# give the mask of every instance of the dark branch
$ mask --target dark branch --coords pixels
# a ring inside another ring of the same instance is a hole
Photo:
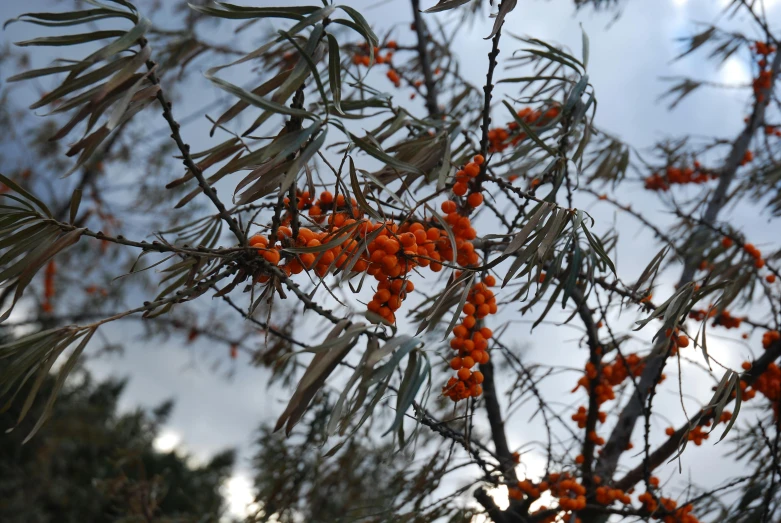
[[[437,92],[431,68],[431,63],[428,51],[428,33],[420,11],[420,4],[419,0],[411,0],[414,19],[415,30],[417,35],[417,49],[422,72],[426,89],[425,98],[426,107],[431,118],[435,119],[439,117],[440,113],[437,98]]]

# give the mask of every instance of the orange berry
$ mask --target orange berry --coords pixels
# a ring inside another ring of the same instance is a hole
[[[457,208],[457,206],[455,202],[451,200],[447,200],[441,204],[441,208],[442,212],[448,214],[456,212]]]
[[[265,260],[273,265],[275,265],[280,261],[281,257],[280,252],[275,249],[271,249],[263,251],[263,257]]]
[[[462,359],[461,362],[463,368],[471,369],[474,366],[475,362],[471,356],[467,356]]]
[[[249,239],[249,245],[254,247],[259,245],[264,247],[268,245],[268,240],[265,236],[258,234],[256,234]]]
[[[490,313],[490,307],[488,304],[484,303],[480,305],[479,305],[477,310],[476,315],[479,318],[483,318],[489,315]]]
[[[456,338],[464,338],[468,335],[468,330],[465,326],[461,325],[457,326],[453,328],[453,333]]]
[[[305,253],[300,255],[301,262],[303,266],[309,269],[313,266],[316,258],[314,254],[310,253]]]
[[[477,163],[469,162],[464,168],[464,172],[468,177],[472,178],[476,177],[479,173],[480,172],[480,168],[478,164]]]
[[[468,205],[473,208],[477,208],[482,204],[484,199],[482,193],[473,193],[468,196],[467,201]]]
[[[387,255],[382,258],[382,265],[386,270],[390,271],[398,266],[398,258],[393,255]]]
[[[384,251],[389,255],[396,254],[400,249],[400,245],[398,241],[392,238],[386,241],[383,247]]]
[[[286,237],[292,237],[292,230],[288,227],[284,226],[280,226],[277,231],[277,237],[280,241]]]
[[[408,232],[400,235],[399,238],[402,245],[406,248],[411,246],[416,243],[416,236],[412,233]]]
[[[467,184],[460,182],[459,182],[454,185],[452,189],[453,193],[459,196],[463,196],[467,193],[468,189],[468,188]]]
[[[466,368],[461,368],[457,373],[458,378],[462,381],[465,381],[469,379],[471,375],[472,374],[470,370]]]
[[[462,361],[460,357],[454,357],[450,362],[450,368],[454,370],[458,370],[462,368]]]
[[[768,274],[765,278],[766,282],[771,284],[775,282],[776,280],[776,278],[775,274]]]
[[[325,204],[329,204],[333,202],[334,201],[334,197],[332,193],[328,191],[323,191],[320,195],[319,199],[321,203]]]
[[[478,165],[478,166],[483,164],[485,160],[484,156],[482,154],[478,154],[473,157],[473,159],[474,163]]]

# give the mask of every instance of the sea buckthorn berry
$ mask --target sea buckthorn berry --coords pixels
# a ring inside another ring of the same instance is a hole
[[[468,189],[468,187],[466,183],[459,182],[454,185],[452,189],[453,193],[459,196],[463,196],[467,193]]]
[[[455,202],[451,200],[447,200],[441,204],[441,208],[442,212],[447,213],[445,214],[455,213],[457,209],[457,206]]]
[[[265,236],[258,234],[252,236],[249,240],[249,245],[254,247],[259,246],[266,247],[269,243],[267,238]]]
[[[453,333],[457,338],[464,338],[466,337],[468,333],[468,328],[463,325],[459,325],[455,327],[454,326]]]
[[[483,202],[483,194],[476,192],[470,194],[467,199],[467,202],[470,207],[475,208],[479,207]]]
[[[462,381],[466,381],[470,378],[471,374],[471,371],[467,368],[463,368],[463,367],[457,372],[458,378]]]
[[[483,155],[482,154],[478,154],[473,157],[473,162],[478,165],[478,166],[483,164],[485,161],[485,159]]]
[[[479,174],[480,170],[479,164],[471,162],[464,167],[464,171],[467,176],[471,178],[475,177]]]
[[[285,237],[286,238],[292,237],[292,230],[288,227],[284,226],[280,226],[277,231],[277,239],[282,241]]]
[[[281,257],[280,252],[275,249],[269,249],[264,251],[263,252],[263,257],[269,264],[275,265],[280,262]]]
[[[396,239],[391,238],[386,241],[383,246],[383,250],[389,255],[395,254],[399,251],[401,247],[399,243]]]
[[[332,193],[328,191],[323,191],[320,195],[319,199],[321,203],[325,204],[329,204],[333,203],[334,199],[334,197]]]

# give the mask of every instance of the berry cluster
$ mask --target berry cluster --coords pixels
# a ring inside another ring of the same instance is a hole
[[[656,172],[653,173],[645,179],[645,189],[655,191],[668,191],[671,185],[697,184],[701,184],[718,178],[718,174],[714,172],[702,169],[700,163],[695,161],[691,167],[681,167],[668,166],[663,174]]]
[[[478,176],[481,170],[480,166],[484,163],[485,159],[482,155],[476,155],[471,162],[467,163],[463,168],[456,172],[456,182],[452,188],[453,193],[459,196],[465,196],[469,190],[469,182]],[[473,209],[479,207],[483,202],[483,196],[480,191],[473,190],[467,197],[467,205]]]
[[[771,403],[777,416],[778,403],[781,393],[781,369],[776,363],[771,363],[768,367],[766,371],[761,374],[756,380],[753,385],[753,390],[746,388],[742,393],[742,399],[752,399],[755,395],[754,391],[757,391],[764,395]],[[745,382],[740,383],[745,385]]]
[[[602,365],[601,370],[600,380],[594,388],[598,404],[601,405],[606,402],[615,399],[614,388],[622,383],[628,378],[630,374],[636,377],[641,375],[645,366],[645,362],[636,353],[630,353],[624,358],[618,357],[611,363]],[[577,391],[581,386],[588,391],[590,381],[597,378],[597,370],[591,362],[587,362],[585,375],[580,378],[572,392]],[[572,420],[579,421],[574,416]]]
[[[768,56],[776,51],[775,47],[763,42],[757,41],[750,49],[759,56],[758,62],[759,70],[758,76],[754,79],[752,87],[759,103],[764,101],[764,96],[761,91],[769,89],[772,85],[772,73],[768,66]]]
[[[490,358],[488,352],[488,341],[492,336],[492,331],[486,327],[481,327],[477,324],[488,315],[496,313],[497,309],[495,296],[489,287],[495,285],[495,280],[493,276],[489,275],[484,278],[483,282],[476,283],[469,292],[463,311],[464,316],[461,324],[453,329],[454,338],[450,342],[450,347],[458,353],[450,362],[450,367],[458,372],[456,376],[450,378],[443,390],[443,394],[456,402],[463,399],[480,396],[482,392],[483,373],[470,370],[477,364],[487,364]]]
[[[761,251],[752,244],[751,243],[747,243],[741,248],[753,259],[755,268],[760,269],[766,266],[766,262],[762,257]],[[725,249],[729,249],[734,245],[734,241],[730,238],[725,236],[721,239],[721,244]],[[766,283],[775,283],[776,279],[776,274],[770,273],[765,276]]]
[[[644,510],[648,512],[651,518],[659,520],[665,523],[698,523],[699,521],[696,517],[691,514],[693,507],[690,503],[678,509],[677,502],[669,498],[659,497],[657,503],[657,498],[649,492],[644,492],[638,496],[638,500],[642,503]]]
[[[582,510],[586,505],[586,488],[571,477],[570,473],[550,473],[547,480],[543,480],[536,484],[528,480],[519,481],[517,485],[508,489],[509,499],[520,500],[526,498],[532,500],[538,499],[543,492],[550,491],[551,495],[558,498],[558,505],[562,510],[573,511]],[[546,511],[548,507],[540,507],[539,512]],[[569,521],[569,517],[565,517],[563,521]]]
[[[384,48],[388,50],[383,57],[380,52],[382,48],[378,47],[373,47],[374,59],[374,63],[379,64],[387,64],[392,66],[393,51],[394,51],[399,47],[395,41],[391,40],[384,45]],[[370,67],[371,63],[371,59],[369,53],[369,45],[365,42],[358,45],[359,51],[353,55],[352,62],[354,65]]]
[[[750,255],[754,260],[754,264],[757,269],[761,269],[765,266],[765,262],[762,258],[761,253],[753,244],[748,243],[743,246],[744,251]]]
[[[477,155],[457,173],[454,189],[455,196],[467,196],[460,205],[452,200],[443,201],[441,208],[455,240],[455,252],[450,239],[435,222],[408,221],[400,225],[393,222],[373,222],[365,219],[355,199],[323,191],[316,199],[307,191],[297,191],[295,208],[299,211],[307,211],[310,220],[322,230],[298,227],[295,238],[290,225],[293,215],[292,202],[287,198],[283,199],[286,211],[281,218],[274,243],[265,235],[255,234],[248,243],[270,264],[279,268],[288,276],[311,270],[322,278],[335,269],[374,276],[378,283],[374,296],[367,306],[369,311],[388,323],[396,323],[395,314],[414,287],[408,276],[415,267],[428,267],[435,272],[441,271],[445,262],[455,263],[462,267],[476,266],[481,262],[472,242],[478,236],[466,214],[483,203],[483,197],[478,184],[473,184],[470,193],[470,183],[478,175],[485,160],[482,155]],[[497,311],[496,298],[489,288],[496,284],[493,275],[486,275],[481,282],[474,285],[469,291],[462,324],[456,327],[451,345],[459,354],[450,364],[458,373],[444,388],[444,394],[455,401],[482,394],[482,373],[471,370],[475,365],[488,362],[487,341],[491,336],[491,330],[476,323]],[[267,283],[271,274],[262,271],[256,278],[257,283]]]
[[[401,87],[401,77],[399,73],[393,66],[392,61],[394,52],[398,47],[397,43],[392,40],[386,43],[383,48],[387,50],[385,56],[381,55],[381,47],[373,47],[374,61],[375,64],[385,64],[389,66],[386,76],[397,88]],[[368,44],[363,43],[358,46],[360,51],[353,55],[352,59],[353,65],[370,67],[371,63]]]
[[[753,399],[758,391],[770,401],[777,416],[778,414],[778,405],[781,398],[781,368],[775,362],[771,362],[763,373],[759,375],[750,388],[744,380],[740,380],[741,397],[743,401]],[[762,339],[763,348],[767,350],[774,344],[781,340],[781,333],[775,330],[764,332]],[[752,367],[751,362],[746,361],[742,363],[743,370],[749,371]],[[731,396],[735,397],[737,395],[734,390]]]
[[[631,500],[628,494],[626,494],[622,489],[612,488],[605,486],[598,486],[595,491],[595,499],[598,504],[608,506],[617,501],[625,505],[631,504]]]
[[[775,330],[771,330],[764,333],[762,337],[762,344],[764,349],[767,350],[775,343],[781,340],[781,333]]]
[[[513,121],[508,124],[506,128],[494,128],[489,130],[487,135],[489,142],[489,152],[501,152],[511,146],[516,146],[528,137],[525,132],[519,132],[520,126],[517,122]],[[517,112],[518,117],[525,123],[529,125],[541,126],[546,125],[560,115],[560,109],[558,106],[553,106],[543,112],[527,107],[522,109]]]
[[[696,426],[688,432],[687,437],[688,441],[692,441],[696,446],[700,446],[704,440],[709,439],[709,433],[704,431],[702,426]],[[730,421],[732,417],[732,413],[729,411],[723,411],[717,423],[726,423]],[[668,427],[664,430],[667,436],[673,436],[676,430],[672,427]],[[712,426],[712,421],[708,420],[704,425],[705,428]]]
[[[781,137],[781,130],[774,126],[770,125],[766,125],[764,130],[766,135],[769,136]]]
[[[725,310],[720,313],[714,308],[712,308],[708,311],[701,309],[689,311],[689,318],[699,321],[703,321],[706,317],[713,318],[712,326],[721,326],[727,329],[739,328],[744,318],[732,316],[730,312]]]

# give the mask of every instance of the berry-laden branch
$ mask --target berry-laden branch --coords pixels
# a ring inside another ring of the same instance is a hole
[[[470,207],[477,207],[483,200],[481,192],[482,181],[485,176],[487,165],[487,156],[489,143],[488,134],[491,120],[490,113],[493,86],[493,76],[497,63],[497,57],[499,53],[499,43],[501,36],[501,25],[492,39],[492,48],[488,56],[489,62],[484,89],[484,102],[482,116],[480,150],[479,161],[474,165],[467,165],[464,170],[466,174],[472,178],[472,190],[468,200]],[[507,441],[506,433],[496,389],[493,365],[491,361],[481,362],[483,381],[482,385],[485,399],[485,407],[491,430],[492,440],[507,480],[513,485],[518,481],[515,471],[515,463]],[[475,173],[466,170],[470,168],[478,167]]]
[[[777,79],[781,64],[781,52],[776,52],[767,76],[768,80],[767,84],[756,93],[754,106],[751,114],[742,132],[733,143],[729,154],[720,172],[718,185],[712,194],[702,218],[706,224],[714,224],[720,211],[726,203],[728,190],[736,176],[739,168],[743,165],[753,137],[759,128],[764,125],[766,109],[772,97],[772,84]],[[692,280],[696,269],[697,259],[689,259],[680,280],[679,285],[685,284]],[[705,234],[704,226],[694,233],[693,239],[698,239]]]
[[[661,337],[654,346],[639,381],[639,385],[622,411],[597,463],[596,472],[604,478],[612,478],[621,456],[626,448],[638,418],[642,415],[646,398],[656,378],[666,363],[667,355],[667,338]],[[777,52],[773,60],[766,83],[756,90],[754,107],[745,128],[733,143],[731,150],[722,167],[718,185],[708,203],[703,219],[706,223],[713,224],[726,201],[726,194],[749,148],[752,137],[763,123],[766,108],[771,97],[772,85],[781,67],[781,53]],[[686,261],[678,284],[679,288],[693,280],[698,260],[692,258]],[[693,245],[701,245],[702,237],[707,234],[707,228],[703,227],[693,234]]]
[[[670,437],[659,447],[650,454],[647,465],[651,470],[662,465],[677,451],[681,443],[686,437],[689,432],[706,426],[714,419],[714,410],[707,406],[698,412],[690,421],[667,435]],[[766,352],[752,363],[743,367],[749,367],[741,376],[741,389],[746,389],[760,381],[769,369],[773,369],[774,374],[780,374],[778,366],[774,363],[781,355],[781,341],[776,341],[767,348]],[[615,482],[616,488],[626,490],[643,480],[645,464],[641,463]]]

